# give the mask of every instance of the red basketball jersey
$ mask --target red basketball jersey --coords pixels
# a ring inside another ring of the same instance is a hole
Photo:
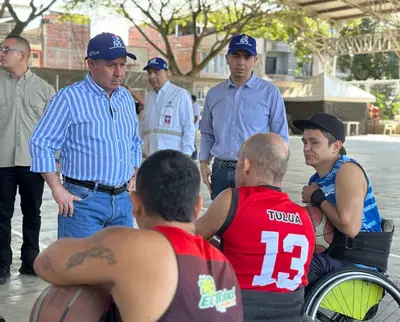
[[[181,321],[202,322],[206,321],[231,322],[239,322],[243,321],[243,316],[242,303],[240,289],[236,275],[231,265],[223,254],[200,236],[192,235],[176,227],[158,226],[153,229],[163,234],[168,239],[175,251],[179,270],[179,279],[177,289],[174,298],[166,312],[158,321]]]
[[[234,192],[230,214],[225,225],[231,220],[225,231],[221,232],[221,237],[223,252],[231,263],[238,278],[241,289],[246,290],[254,290],[268,292],[290,292],[308,284],[307,276],[315,245],[315,235],[312,222],[307,212],[300,206],[291,201],[286,193],[281,192],[278,188],[266,186],[256,186],[254,187],[241,187]]]

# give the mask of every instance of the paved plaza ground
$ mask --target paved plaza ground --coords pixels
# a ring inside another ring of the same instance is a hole
[[[349,155],[357,159],[365,168],[372,182],[383,217],[393,219],[400,228],[400,217],[397,213],[400,209],[399,191],[400,181],[400,138],[380,136],[361,136],[348,138],[345,145]],[[30,310],[36,298],[47,284],[38,278],[33,277],[19,276],[18,269],[20,265],[19,254],[19,249],[21,245],[21,236],[22,226],[21,213],[19,207],[19,200],[17,200],[15,214],[13,220],[13,235],[12,244],[14,252],[14,259],[11,280],[7,284],[0,286],[0,316],[4,316],[7,322],[24,322],[28,321]],[[291,151],[291,158],[289,168],[285,179],[283,189],[287,191],[293,200],[300,203],[301,199],[300,194],[303,187],[312,173],[312,169],[304,165],[302,153],[302,145],[300,137],[293,136],[290,141]],[[48,188],[46,186],[42,210],[42,226],[41,237],[42,249],[56,239],[57,207]],[[392,280],[399,284],[400,276],[400,236],[397,232],[393,242],[389,271]],[[206,187],[202,185],[201,193],[204,199],[204,212],[209,205],[211,201]]]

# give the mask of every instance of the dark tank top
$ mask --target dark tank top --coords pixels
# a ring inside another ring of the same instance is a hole
[[[178,285],[175,295],[169,307],[158,322],[186,321],[195,322],[213,322],[243,321],[243,315],[240,289],[233,269],[223,254],[200,236],[196,236],[174,227],[158,226],[154,229],[164,235],[169,241],[174,249],[177,258],[179,274]]]
[[[243,322],[243,315],[241,293],[237,279],[232,267],[224,255],[201,237],[190,234],[181,229],[174,227],[158,226],[153,229],[167,237],[175,252],[178,265],[178,285],[173,299],[168,308],[157,322]],[[115,303],[111,300],[101,322],[118,322],[122,321]]]

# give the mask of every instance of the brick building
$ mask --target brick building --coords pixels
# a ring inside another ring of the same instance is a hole
[[[179,67],[184,74],[191,70],[192,66],[191,61],[192,48],[194,43],[194,39],[193,35],[188,34],[177,37],[174,35],[168,35],[170,45],[175,55],[175,58],[177,62]],[[161,58],[161,55],[143,36],[135,27],[131,27],[129,31],[129,41],[128,39],[129,46],[142,48],[146,48],[148,55],[149,59],[157,56]],[[154,44],[162,50],[166,52],[165,44],[161,36],[157,31],[149,27],[145,27],[147,28],[143,28],[144,33],[151,39]],[[197,59],[200,60],[200,53],[198,53]]]
[[[296,71],[296,58],[288,44],[262,39],[257,39],[257,44],[259,56],[259,62],[256,68],[256,72],[260,77],[267,76],[278,79],[289,80],[294,79]],[[192,50],[194,43],[194,37],[190,26],[183,28],[177,26],[174,34],[168,35],[169,42],[178,65],[180,69],[184,74],[191,70],[192,66],[191,60]],[[200,74],[199,76],[217,78],[226,78],[229,74],[229,70],[225,58],[227,47],[211,60]],[[149,58],[161,55],[141,34],[135,26],[129,29],[129,44],[130,46],[147,48]],[[206,56],[215,43],[215,34],[203,39],[196,54],[198,63]],[[147,26],[143,31],[157,47],[165,52],[165,44],[159,32]]]
[[[262,39],[257,39],[257,44],[259,60],[255,68],[255,73],[259,76],[265,79],[269,79],[289,81],[295,79],[296,69],[296,58],[288,44]],[[193,32],[190,25],[183,28],[177,26],[173,34],[168,35],[169,42],[178,66],[183,74],[185,74],[192,69],[191,57],[194,40]],[[198,97],[198,101],[201,105],[210,86],[209,79],[226,79],[229,75],[229,69],[227,65],[225,56],[227,51],[227,47],[210,60],[206,66],[200,73],[200,77],[209,81],[198,81],[194,83],[193,93]],[[143,36],[136,27],[131,27],[129,31],[129,46],[140,48],[147,49],[149,59],[161,55]],[[215,34],[203,39],[196,54],[197,62],[199,62],[206,57],[215,43]],[[159,32],[147,26],[143,31],[152,42],[163,51],[165,51],[165,44]]]
[[[49,11],[42,19],[40,27],[24,31],[22,35],[30,42],[32,50],[30,65],[34,67],[59,68],[66,69],[76,69],[81,70],[86,68],[85,60],[87,43],[90,39],[90,19],[84,15],[65,15],[61,13],[53,11]],[[2,41],[11,31],[15,24],[12,19],[6,11],[5,17],[0,23],[0,41]],[[31,10],[29,6],[16,6],[20,10]]]
[[[84,59],[86,56],[86,51],[87,45],[90,39],[90,20],[87,16],[81,15],[74,15],[65,17],[58,13],[52,12],[44,16],[41,23],[42,43],[42,51],[43,67],[50,68],[75,69],[76,70],[85,69],[86,65]]]

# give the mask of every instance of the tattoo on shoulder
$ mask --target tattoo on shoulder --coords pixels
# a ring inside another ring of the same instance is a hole
[[[85,260],[90,259],[104,259],[106,260],[108,265],[113,265],[117,263],[114,252],[110,249],[102,245],[98,245],[86,251],[75,254],[70,257],[67,263],[66,270],[68,270],[82,264]]]

